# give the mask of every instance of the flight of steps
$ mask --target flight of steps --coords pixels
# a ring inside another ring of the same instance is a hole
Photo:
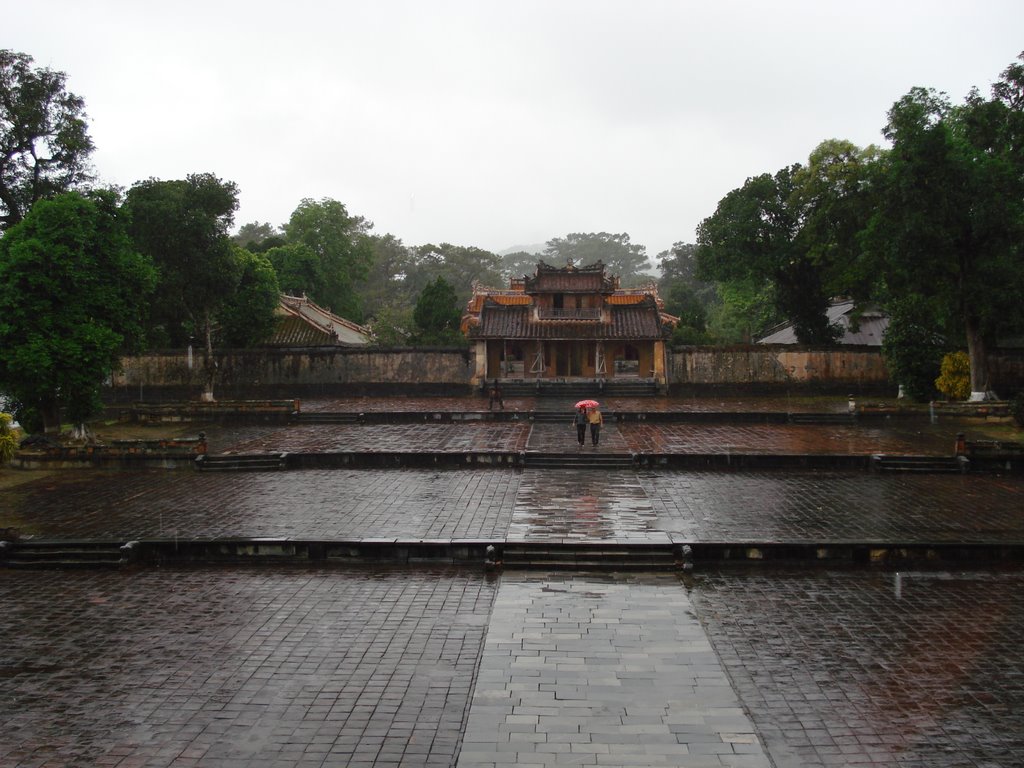
[[[12,543],[3,541],[4,546],[0,553],[0,565],[10,568],[39,569],[104,568],[110,569],[119,568],[128,562],[124,552],[119,544],[68,541],[40,543],[24,542]]]
[[[282,453],[266,454],[235,455],[231,454],[215,455],[205,455],[198,457],[195,462],[196,468],[201,471],[276,471],[286,469],[286,454]]]
[[[967,472],[969,468],[969,461],[964,457],[914,456],[903,456],[873,455],[872,460],[872,466],[875,471],[929,474],[951,474]]]
[[[854,414],[846,412],[835,412],[831,413],[790,413],[787,418],[791,424],[800,425],[851,425],[856,424],[856,418]]]
[[[633,455],[629,454],[618,454],[590,452],[589,448],[585,448],[576,453],[552,453],[527,451],[525,455],[525,468],[565,468],[587,470],[631,469],[634,465]]]
[[[618,545],[606,543],[589,542],[567,543],[522,542],[505,544],[502,554],[503,567],[515,568],[602,570],[672,570],[679,567],[671,545]]]
[[[294,415],[290,422],[294,424],[356,424],[361,423],[361,414],[352,412],[303,412]]]

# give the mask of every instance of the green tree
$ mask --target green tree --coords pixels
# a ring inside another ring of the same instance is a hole
[[[438,277],[423,289],[416,303],[413,314],[413,318],[417,328],[415,339],[420,345],[447,345],[464,343],[460,330],[461,314],[457,295],[453,287],[442,277]]]
[[[472,288],[474,281],[490,287],[502,285],[501,262],[496,254],[474,246],[457,246],[446,242],[439,245],[427,244],[413,248],[413,263],[407,275],[408,287],[414,296],[420,293],[436,278],[443,278],[453,289],[461,306],[472,296]]]
[[[45,68],[33,68],[33,59],[25,54],[0,48],[0,232],[20,221],[36,201],[64,191],[81,188],[93,179],[88,161],[94,147],[87,128],[83,99],[66,90],[66,74]]]
[[[709,343],[711,338],[708,332],[708,315],[718,299],[714,284],[703,281],[697,278],[696,244],[676,242],[670,250],[658,254],[659,269],[663,275],[658,282],[659,293],[665,304],[665,311],[681,319],[673,333],[673,344],[696,344]]]
[[[286,244],[269,249],[264,254],[271,264],[277,276],[280,288],[284,293],[295,296],[310,295],[306,292],[310,286],[321,286],[325,284],[322,261],[312,249],[303,244]]]
[[[931,302],[921,295],[911,294],[891,301],[888,305],[889,323],[883,337],[882,352],[890,378],[897,385],[902,385],[907,395],[917,402],[930,400],[934,392],[934,383],[940,372],[941,359],[947,347],[947,342],[941,331],[941,317]]]
[[[410,249],[403,244],[401,240],[390,234],[370,236],[372,263],[365,279],[358,282],[356,288],[362,299],[366,317],[375,322],[380,319],[382,310],[411,311],[416,295],[410,288],[410,274],[414,264],[413,254]]]
[[[780,322],[781,317],[778,311],[773,286],[766,281],[759,283],[741,280],[721,283],[717,286],[718,301],[710,308],[707,328],[712,340],[722,343],[749,343],[755,338]]]
[[[319,282],[294,286],[288,286],[288,290],[304,293],[315,302],[348,319],[358,321],[362,319],[361,303],[355,288],[357,282],[366,278],[372,261],[372,251],[368,233],[374,225],[362,217],[350,215],[343,203],[327,198],[317,201],[308,198],[302,200],[284,228],[288,244],[304,246],[315,255],[319,262],[319,269],[315,271]]]
[[[602,233],[570,233],[564,238],[554,238],[548,241],[544,256],[545,260],[555,264],[570,262],[577,266],[589,266],[601,261],[606,267],[608,273],[618,276],[624,287],[650,282],[652,278],[648,272],[650,265],[647,258],[645,246],[631,243],[628,233],[614,234]]]
[[[230,347],[243,348],[255,345],[268,340],[277,325],[275,311],[280,301],[280,291],[275,270],[265,255],[252,253],[237,246],[233,246],[234,254],[241,267],[239,280],[218,312],[217,319],[220,329],[219,337],[222,343]]]
[[[264,252],[263,244],[270,240],[278,245],[284,243],[284,234],[279,228],[264,222],[254,221],[242,225],[236,234],[231,237],[232,243],[253,252]]]
[[[238,287],[244,270],[227,232],[238,204],[238,190],[233,182],[223,181],[211,173],[189,175],[185,180],[164,181],[153,179],[137,183],[129,190],[125,206],[130,215],[130,233],[138,250],[152,259],[160,274],[157,296],[153,304],[154,322],[151,326],[151,337],[182,347],[193,337],[201,341],[204,351],[204,399],[212,401],[215,372],[213,353],[218,313]]]
[[[1000,330],[1024,327],[1024,312],[1020,298],[1024,291],[1024,151],[1024,67],[1017,63],[1006,69],[987,100],[973,90],[963,105],[953,106],[945,95],[929,89],[914,88],[891,108],[885,134],[893,144],[884,169],[884,197],[865,232],[865,242],[884,269],[887,296],[922,295],[936,308],[940,317],[959,326],[967,342],[972,398],[986,397],[988,387],[987,346]]]
[[[519,278],[535,274],[538,262],[542,260],[541,254],[524,251],[514,251],[500,256],[501,270],[502,277],[506,279]]]
[[[876,276],[862,265],[858,236],[873,208],[876,191],[871,182],[877,173],[878,148],[859,149],[848,142],[832,140],[824,142],[811,154],[807,167],[799,164],[751,178],[720,201],[714,214],[702,222],[698,230],[697,260],[701,278],[723,282],[736,281],[771,282],[778,312],[792,322],[799,342],[806,344],[831,344],[837,339],[842,330],[828,322],[827,311],[834,296],[846,295],[865,300]]]
[[[152,263],[133,249],[112,192],[96,192],[86,196],[71,192],[37,202],[20,223],[8,229],[0,242],[0,388],[16,401],[19,421],[29,427],[42,427],[47,433],[59,433],[62,409],[73,423],[81,423],[101,409],[100,387],[132,343],[142,337],[144,309],[156,279]]]
[[[399,307],[392,305],[385,305],[380,307],[375,311],[373,319],[369,326],[378,345],[386,347],[398,347],[407,346],[412,343],[415,335],[415,322],[413,316],[414,310],[410,307]]]

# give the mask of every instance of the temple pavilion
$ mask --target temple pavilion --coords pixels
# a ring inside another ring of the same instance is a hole
[[[540,262],[534,275],[511,279],[507,290],[493,289],[476,284],[462,321],[462,331],[476,346],[475,384],[488,380],[555,380],[587,379],[600,382],[622,379],[647,380],[661,388],[666,385],[666,341],[679,319],[665,313],[655,285],[626,289],[620,287],[618,278],[607,274],[604,265],[554,267]]]

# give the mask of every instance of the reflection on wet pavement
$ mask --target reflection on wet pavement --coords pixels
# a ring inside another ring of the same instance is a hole
[[[888,426],[796,425],[765,424],[747,425],[625,423],[619,426],[631,450],[641,453],[710,454],[821,454],[866,455],[876,454],[954,455],[955,433],[947,427],[933,429],[921,426],[892,425]]]
[[[508,532],[508,540],[563,542],[591,541],[627,542],[631,541],[668,542],[668,537],[656,527],[656,515],[645,491],[636,474],[628,471],[615,472],[527,470],[523,472]]]
[[[776,765],[815,768],[838,765],[911,766],[915,768],[947,768],[955,766],[1019,766],[1024,746],[1024,658],[1019,645],[1024,628],[1024,576],[1020,573],[969,573],[787,572],[774,569],[769,572],[737,571],[696,577],[692,593],[698,614]]]
[[[458,453],[463,452],[524,451],[530,424],[522,422],[471,422],[467,423],[387,424],[353,425],[342,424],[318,425],[296,425],[285,427],[248,428],[237,432],[226,431],[223,437],[211,443],[211,452],[247,454],[274,452],[304,453],[355,452],[401,452],[430,451]]]
[[[599,450],[606,453],[671,454],[794,454],[857,455],[888,454],[953,456],[958,425],[944,423],[936,426],[916,424],[854,425],[796,425],[614,422],[609,418],[602,429]],[[208,430],[209,450],[214,454],[353,452],[520,452],[526,450],[569,453],[579,451],[575,430],[567,416],[564,422],[481,422],[397,424],[333,424],[277,426],[213,427]],[[588,432],[584,450],[593,450]]]
[[[3,610],[3,655],[0,666],[0,765],[12,768],[81,766],[247,768],[288,768],[454,764],[496,586],[477,572],[421,569],[328,570],[222,569],[154,569],[128,576],[106,572],[13,572],[0,568],[0,606]]]

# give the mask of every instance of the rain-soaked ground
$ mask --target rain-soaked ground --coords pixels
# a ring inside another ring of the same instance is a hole
[[[973,565],[957,571],[762,567],[698,570],[693,576],[436,568],[164,567],[125,572],[0,570],[0,766],[182,766],[211,768],[341,766],[669,766],[758,768],[800,766],[998,767],[1024,765],[1024,572]],[[505,468],[478,470],[322,470],[240,473],[68,471],[18,483],[0,497],[0,526],[39,539],[223,538],[400,539],[482,538],[542,542],[1024,542],[1024,477],[989,475],[912,475],[811,471],[586,471]],[[854,426],[607,424],[599,451],[641,450],[872,453],[950,453],[951,423]],[[212,450],[473,450],[476,445],[517,449],[578,451],[569,424],[476,423],[212,429]]]
[[[104,572],[0,572],[4,651],[0,661],[0,762],[5,766],[492,766],[863,766],[1019,766],[1024,734],[1024,575],[1015,572],[741,571],[703,573],[686,580],[671,575],[508,572],[493,578],[475,570],[337,569],[150,569],[128,575]]]

